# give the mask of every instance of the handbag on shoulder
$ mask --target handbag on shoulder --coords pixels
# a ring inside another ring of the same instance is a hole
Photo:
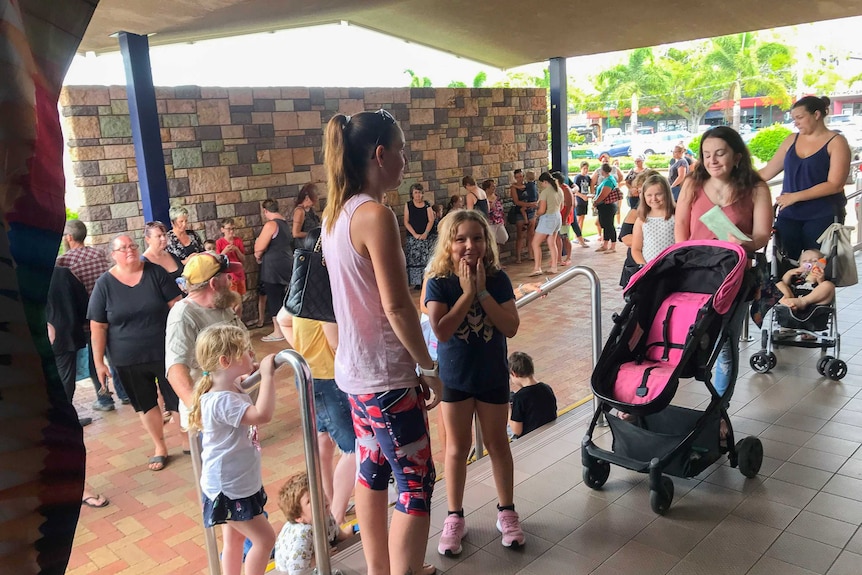
[[[321,244],[321,229],[318,227],[308,233],[307,242],[314,242],[312,249],[302,248],[294,249],[294,265],[288,292],[284,302],[284,307],[292,316],[333,323],[335,322],[330,283]]]

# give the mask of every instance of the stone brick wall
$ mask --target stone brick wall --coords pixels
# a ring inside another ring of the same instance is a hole
[[[546,94],[544,89],[320,88],[221,88],[188,86],[156,89],[168,190],[172,205],[184,204],[190,212],[190,227],[213,239],[219,236],[218,218],[232,217],[248,251],[261,226],[260,202],[267,197],[278,199],[283,213],[290,215],[297,191],[307,182],[317,182],[325,202],[325,173],[322,163],[322,129],[336,111],[348,114],[384,107],[392,112],[406,135],[409,163],[402,187],[387,197],[399,218],[411,184],[418,181],[425,185],[428,200],[445,204],[451,194],[462,193],[459,179],[468,174],[478,180],[496,177],[500,189],[505,190],[515,167],[540,171],[548,165]],[[72,165],[72,175],[83,199],[78,216],[88,225],[93,245],[106,244],[115,233],[127,231],[140,238],[144,224],[125,87],[73,86],[64,88],[59,101]],[[256,285],[257,266],[250,256],[247,265],[250,286]]]

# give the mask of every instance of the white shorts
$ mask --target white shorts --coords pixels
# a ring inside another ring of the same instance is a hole
[[[495,243],[500,244],[504,244],[509,240],[509,235],[506,229],[504,224],[490,224],[492,235],[495,239]]]

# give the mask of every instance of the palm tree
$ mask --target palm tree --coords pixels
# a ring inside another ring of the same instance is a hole
[[[724,84],[723,79],[718,78],[713,67],[701,65],[706,52],[705,45],[698,45],[690,49],[682,50],[671,47],[660,60],[661,67],[666,70],[669,76],[666,91],[649,99],[650,103],[655,101],[665,113],[674,113],[687,117],[690,129],[694,131],[701,123],[706,113],[716,100],[720,99]]]
[[[656,63],[652,48],[639,48],[631,52],[627,63],[618,65],[599,73],[595,80],[595,86],[599,93],[599,99],[618,111],[618,120],[622,122],[624,110],[629,107],[633,94],[659,94],[665,92],[669,78],[668,72]]]
[[[405,69],[404,73],[408,74],[411,79],[409,87],[413,88],[432,87],[432,83],[430,78],[417,76],[413,70],[409,69]]]
[[[784,107],[789,106],[790,71],[793,59],[790,49],[785,45],[774,42],[759,43],[753,33],[742,33],[711,39],[712,49],[705,57],[704,64],[715,68],[719,75],[726,84],[729,96],[734,102],[733,127],[739,130],[739,101],[742,96],[765,96],[771,99],[773,104]]]

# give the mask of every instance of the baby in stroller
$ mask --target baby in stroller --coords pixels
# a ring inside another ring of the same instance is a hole
[[[832,281],[825,278],[825,271],[826,257],[818,250],[810,249],[802,252],[799,259],[800,266],[786,272],[776,286],[783,296],[778,303],[787,307],[794,312],[803,312],[812,305],[832,304],[835,293],[835,286]]]
[[[784,346],[820,349],[821,355],[816,364],[818,373],[835,381],[841,380],[847,374],[847,364],[840,357],[840,334],[837,328],[837,314],[835,302],[837,282],[833,277],[836,254],[834,247],[829,253],[829,259],[816,249],[805,250],[801,253],[798,266],[785,272],[774,286],[783,295],[772,309],[772,315],[762,331],[761,340],[761,349],[750,357],[750,365],[756,373],[767,373],[778,365],[778,358],[773,349]],[[834,356],[826,353],[830,348],[834,350]],[[779,259],[776,266],[780,269],[781,263]],[[773,329],[776,323],[779,329]]]

